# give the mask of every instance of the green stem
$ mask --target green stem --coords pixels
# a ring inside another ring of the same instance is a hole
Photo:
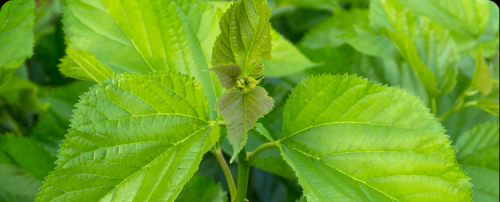
[[[442,116],[438,119],[438,122],[443,122],[450,116],[456,112],[459,111],[464,108],[464,106],[463,104],[465,99],[466,93],[465,93],[460,96],[459,96],[450,110],[449,110]]]
[[[211,152],[217,159],[223,171],[226,178],[226,179],[229,189],[231,199],[236,197],[236,188],[234,180],[228,165],[220,149],[218,150],[220,151],[216,151],[212,149]]]
[[[254,151],[250,153],[249,152],[248,163],[249,164],[251,165],[256,158],[257,158],[259,154],[268,149],[274,148],[278,148],[277,147],[273,142],[269,142],[260,146]]]
[[[247,160],[247,154],[245,146],[240,152],[238,155],[238,171],[237,190],[235,202],[245,202],[246,198],[250,169],[250,165]]]
[[[429,97],[429,104],[431,108],[431,113],[432,113],[436,116],[438,116],[438,112],[437,105],[436,97]]]
[[[21,129],[20,128],[16,121],[14,120],[6,110],[2,110],[2,114],[7,120],[11,126],[13,130],[16,135],[22,135]]]

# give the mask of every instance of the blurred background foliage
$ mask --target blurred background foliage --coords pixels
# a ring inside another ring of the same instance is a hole
[[[397,44],[388,37],[387,31],[375,21],[376,17],[369,10],[373,3],[368,0],[268,0],[272,13],[271,23],[274,29],[273,38],[283,38],[284,44],[274,44],[277,54],[272,56],[281,62],[265,61],[266,70],[263,85],[275,101],[274,111],[259,120],[275,140],[281,135],[281,120],[285,102],[292,88],[301,80],[312,74],[355,74],[380,83],[404,88],[420,97],[423,102],[429,106],[429,95],[405,57],[398,50]],[[32,201],[45,175],[52,169],[59,145],[67,132],[74,106],[85,91],[96,83],[76,80],[61,75],[57,67],[66,50],[61,20],[62,3],[58,0],[37,0],[36,10],[34,55],[23,63],[11,80],[0,89],[0,135],[9,132],[13,134],[1,137],[0,164],[11,166],[9,172],[19,172],[16,178],[6,178],[7,168],[3,167],[0,189],[6,190],[8,180],[25,179],[24,193],[16,201]],[[425,63],[432,69],[432,59],[446,57],[444,63],[451,69],[443,75],[438,74],[438,84],[445,78],[450,78],[449,82],[442,84],[444,91],[435,96],[435,113],[438,118],[445,114],[468,87],[473,78],[477,61],[476,51],[480,48],[496,82],[492,93],[485,95],[478,93],[468,96],[464,102],[473,101],[472,105],[449,116],[443,123],[451,140],[455,141],[464,131],[480,123],[498,120],[499,8],[492,2],[487,9],[480,12],[469,6],[475,4],[474,0],[399,0],[415,18],[428,20],[439,26],[440,32],[448,33],[449,37],[430,42],[422,37],[430,27],[410,27],[422,25],[409,25],[409,31],[401,30],[413,41]],[[253,202],[291,202],[301,200],[302,189],[296,181],[296,177],[277,150],[267,150],[257,159],[251,173],[248,199]],[[198,179],[217,184],[219,190],[228,190],[223,173],[216,159],[211,153],[207,153],[200,167]],[[39,176],[28,175],[23,162],[35,157],[45,159],[47,163],[40,165]],[[251,151],[268,140],[255,129],[250,131],[247,150]],[[24,159],[8,150],[13,146],[27,148],[33,155]],[[232,155],[232,147],[225,141],[222,146],[228,157]],[[213,4],[222,9],[228,6],[227,2],[217,1]],[[454,44],[450,49],[440,49],[436,46]],[[236,177],[237,164],[230,164],[231,169]],[[178,200],[189,201],[189,197],[181,194]],[[7,192],[1,192],[0,199],[6,196]],[[429,47],[432,42],[439,45]],[[291,43],[297,49],[290,49]],[[433,8],[431,12],[425,9]]]

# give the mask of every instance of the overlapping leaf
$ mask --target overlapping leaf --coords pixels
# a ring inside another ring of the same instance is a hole
[[[220,97],[216,106],[219,111],[223,116],[228,126],[228,136],[229,142],[233,145],[234,151],[231,161],[235,159],[242,148],[245,146],[247,138],[247,131],[253,128],[258,119],[266,114],[272,109],[274,102],[272,98],[268,97],[267,91],[261,87],[257,87],[245,92],[236,89],[230,90]]]
[[[472,84],[471,85],[485,95],[489,95],[493,88],[494,83],[494,79],[491,73],[492,72],[486,63],[485,59],[484,59],[480,49],[479,49],[476,54],[476,66],[474,76],[472,80]]]
[[[30,57],[33,53],[34,37],[33,30],[35,15],[35,0],[11,0],[2,5],[0,12],[0,87],[4,85],[12,76],[20,65],[23,63],[26,58]]]
[[[58,65],[61,73],[66,76],[71,77],[82,80],[89,81],[93,81],[98,83],[105,80],[114,74],[113,70],[107,67],[97,60],[94,55],[92,55],[81,50],[76,50],[71,47],[67,47],[67,55],[61,59],[61,64]]]
[[[81,50],[93,55],[105,66],[118,73],[129,72],[146,73],[161,70],[172,70],[187,74],[196,78],[201,84],[208,98],[213,119],[217,118],[214,109],[216,99],[223,91],[214,74],[201,71],[209,69],[210,54],[214,39],[218,32],[217,22],[218,16],[216,11],[212,9],[211,5],[200,0],[169,0],[137,1],[129,0],[125,1],[103,0],[65,0],[63,18],[67,44],[77,50]]]
[[[243,76],[249,76],[257,78],[262,74],[263,68],[260,63],[260,59],[271,60],[271,47],[272,47],[270,30],[271,28],[269,20],[271,12],[266,0],[241,0],[233,4],[228,9],[221,20],[220,24],[221,34],[216,38],[212,56],[212,66],[231,64],[236,64],[242,68]]]
[[[147,76],[135,74],[116,75],[96,86],[83,96],[77,106],[68,135],[59,152],[56,169],[46,179],[40,193],[37,197],[37,201],[83,201],[112,200],[121,201],[144,200],[156,200],[173,201],[197,169],[202,157],[219,139],[219,127],[210,121],[207,100],[199,83],[193,79],[179,73],[158,71]]]
[[[298,85],[291,94],[285,108],[283,124],[283,133],[279,141],[283,157],[292,167],[297,174],[304,189],[304,194],[309,201],[336,201],[340,200],[365,201],[416,201],[470,201],[472,196],[470,180],[455,159],[453,150],[443,128],[416,97],[409,94],[400,89],[377,85],[357,77],[321,75],[309,78]]]
[[[473,190],[473,200],[479,202],[494,202],[499,200],[499,163],[499,122],[493,122],[480,124],[466,131],[456,142],[456,148],[458,152],[456,155],[458,162],[462,164],[465,171],[469,174],[472,179],[471,181],[474,185]]]
[[[41,186],[44,178],[54,167],[55,156],[53,156],[38,143],[31,139],[21,137],[17,137],[11,134],[0,135],[0,201],[18,202],[33,201]]]
[[[205,177],[200,174],[195,174],[191,180],[186,184],[181,192],[175,201],[176,202],[227,202],[227,192],[224,191],[221,184],[217,183],[211,179]]]

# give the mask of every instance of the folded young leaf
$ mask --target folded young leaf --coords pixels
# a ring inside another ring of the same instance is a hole
[[[474,75],[472,81],[472,87],[473,87],[478,90],[484,95],[489,95],[493,88],[494,83],[494,79],[492,75],[492,71],[488,66],[481,52],[480,48],[476,53],[476,66]]]
[[[457,140],[456,144],[457,154],[456,154],[458,162],[463,165],[463,169],[467,172],[472,179],[471,181],[474,185],[473,190],[473,200],[479,202],[494,202],[499,201],[499,163],[499,121],[481,124],[480,124],[468,130]]]
[[[230,89],[236,86],[236,83],[238,79],[242,74],[242,70],[238,65],[231,64],[227,65],[219,65],[212,68],[209,70],[214,72],[218,77],[219,81],[220,81],[222,86],[227,89]]]
[[[11,0],[2,5],[0,12],[0,24],[2,25],[0,28],[0,88],[10,79],[17,69],[25,60],[33,55],[34,37],[33,30],[35,15],[35,0]]]
[[[60,72],[65,76],[87,81],[93,81],[98,83],[107,79],[114,74],[113,70],[107,67],[97,60],[94,55],[93,55],[81,50],[76,50],[70,46],[68,46],[66,51],[67,55],[61,59],[61,64],[58,65]]]
[[[455,159],[453,150],[443,128],[418,98],[398,88],[383,86],[352,76],[339,76],[323,75],[308,78],[295,87],[286,104],[283,123],[283,133],[279,141],[283,157],[292,167],[298,177],[308,201],[336,201],[340,200],[389,202],[400,201],[416,202],[427,201],[470,201],[472,196],[470,180]]]
[[[227,192],[222,188],[221,184],[217,183],[212,179],[204,177],[200,174],[196,173],[184,187],[177,198],[176,198],[175,202],[228,202],[227,197]]]
[[[247,131],[253,128],[257,120],[269,112],[273,108],[274,100],[270,97],[268,97],[267,91],[259,86],[245,92],[234,89],[228,91],[218,99],[216,107],[223,116],[228,126],[228,138],[234,150],[233,157],[231,158],[231,162],[237,157],[239,152],[245,145],[247,138]]]
[[[42,145],[29,138],[17,137],[11,134],[0,135],[0,201],[33,201],[41,186],[44,178],[54,167],[54,162],[56,159],[50,152],[44,149]]]
[[[127,0],[123,1],[107,0],[64,0],[63,20],[66,43],[77,50],[81,50],[93,55],[103,64],[115,72],[120,73],[126,72],[147,74],[159,70],[174,70],[194,77],[201,83],[210,105],[211,117],[214,121],[217,116],[214,109],[217,96],[223,91],[214,75],[203,71],[209,69],[210,59],[205,51],[212,49],[214,37],[219,34],[217,26],[204,26],[207,24],[201,24],[217,18],[215,11],[210,4],[199,0],[161,0],[143,1]]]
[[[428,18],[415,16],[396,0],[389,0],[385,1],[377,0],[373,0],[370,6],[370,19],[373,26],[379,28],[384,31],[397,47],[399,51],[408,64],[413,68],[428,93],[433,96],[441,95],[450,91],[456,86],[456,77],[458,73],[458,64],[460,59],[456,45],[449,31],[445,29],[438,24]]]
[[[237,64],[243,69],[243,76],[251,76],[257,79],[262,73],[262,65],[259,64],[261,59],[271,60],[271,47],[272,47],[270,30],[271,28],[269,20],[271,12],[266,0],[239,0],[228,8],[220,23],[221,34],[217,38],[214,47],[212,57],[212,66],[228,64]]]
[[[173,201],[198,168],[201,158],[219,139],[219,126],[210,121],[207,101],[199,82],[185,75],[179,73],[158,71],[145,76],[138,74],[117,75],[97,85],[81,97],[74,114],[67,138],[61,146],[55,170],[46,178],[40,194],[37,195],[37,201],[71,200],[76,201],[110,201],[155,200]]]

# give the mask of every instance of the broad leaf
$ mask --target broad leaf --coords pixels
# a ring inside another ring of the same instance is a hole
[[[23,63],[25,59],[31,57],[33,53],[34,37],[33,30],[35,15],[35,0],[11,0],[2,5],[0,12],[0,87],[2,87],[12,76],[16,71],[19,66]]]
[[[61,59],[61,64],[58,65],[60,72],[65,76],[87,81],[93,81],[98,83],[105,80],[114,74],[113,70],[107,67],[97,60],[94,55],[92,55],[81,50],[75,50],[71,46],[66,49],[67,55]]]
[[[458,152],[456,155],[459,163],[463,165],[463,169],[469,174],[472,179],[471,181],[474,185],[473,190],[473,200],[479,202],[494,202],[499,201],[499,163],[499,122],[498,121],[478,125],[465,132],[456,142],[456,148]]]
[[[77,50],[81,50],[93,55],[104,65],[117,73],[130,72],[146,73],[161,70],[173,70],[193,76],[200,82],[209,101],[212,119],[217,118],[213,107],[217,98],[223,91],[218,82],[215,75],[202,71],[209,69],[210,54],[214,39],[218,32],[218,26],[212,26],[218,22],[215,10],[207,3],[200,0],[166,0],[136,1],[128,0],[124,1],[106,0],[64,0],[63,21],[67,44]],[[214,20],[215,22],[207,23]]]
[[[260,86],[244,92],[234,89],[228,91],[218,99],[216,107],[223,116],[228,126],[228,138],[234,150],[233,156],[231,162],[236,158],[241,149],[245,146],[247,138],[247,131],[253,128],[257,120],[258,119],[266,114],[272,109],[274,102],[272,98],[268,97],[267,91]]]
[[[240,77],[242,73],[242,69],[237,65],[231,64],[227,65],[219,65],[212,68],[209,70],[215,72],[216,75],[217,73],[218,78],[221,83],[222,86],[227,89],[230,89],[236,86],[238,78]]]
[[[224,15],[220,23],[221,34],[217,38],[214,47],[212,57],[212,65],[215,66],[229,64],[236,64],[242,68],[243,76],[250,76],[256,78],[261,77],[263,68],[260,63],[260,59],[271,60],[271,37],[270,30],[271,28],[269,20],[271,12],[266,0],[241,0],[231,5]]]
[[[86,201],[111,200],[122,201],[143,200],[155,200],[173,201],[197,169],[203,156],[219,139],[219,126],[210,121],[207,101],[200,84],[192,78],[178,73],[160,71],[146,76],[135,74],[116,75],[109,80],[104,81],[94,87],[82,97],[73,116],[71,127],[61,147],[55,169],[46,179],[40,193],[37,197],[37,201]]]
[[[493,84],[494,80],[490,69],[486,63],[485,59],[484,59],[480,49],[479,49],[476,54],[476,66],[474,75],[471,86],[478,90],[483,94],[485,95],[489,95],[493,88],[494,82]]]
[[[267,77],[281,77],[286,76],[303,71],[304,70],[315,66],[318,64],[313,63],[296,48],[291,42],[286,39],[273,29],[271,29],[271,34],[273,47],[271,53],[273,57],[272,60],[261,60],[265,67],[264,70],[263,75]]]
[[[379,0],[371,1],[370,10],[370,17],[372,25],[385,31],[387,35],[394,43],[398,48],[401,54],[406,61],[414,70],[427,91],[430,95],[435,96],[451,91],[456,84],[456,77],[458,72],[457,67],[460,60],[457,47],[449,31],[445,29],[438,24],[424,17],[416,17],[401,4],[396,0],[389,0],[385,1]]]
[[[283,157],[294,169],[304,190],[304,194],[309,201],[383,201],[471,201],[471,185],[467,176],[460,168],[454,157],[454,152],[442,127],[424,106],[418,98],[400,89],[375,84],[357,77],[321,75],[309,78],[298,85],[292,92],[285,108],[283,124],[283,133],[279,141]]]
[[[221,184],[217,183],[211,179],[205,177],[200,174],[195,174],[190,180],[184,187],[175,201],[176,202],[227,202],[227,192],[224,191]]]
[[[55,156],[53,156],[38,143],[31,139],[21,137],[17,137],[11,134],[0,135],[0,201],[18,202],[25,201],[33,201],[41,186],[44,178],[54,167]]]

